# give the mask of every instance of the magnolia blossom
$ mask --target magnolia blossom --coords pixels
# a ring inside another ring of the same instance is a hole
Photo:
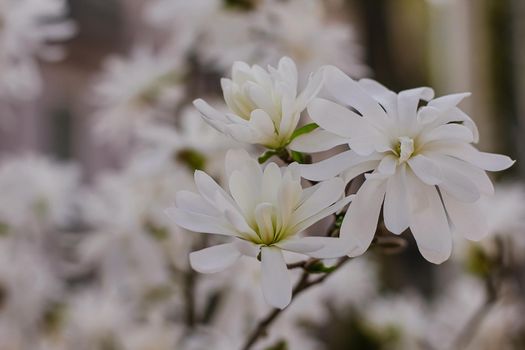
[[[334,67],[327,67],[326,72],[326,90],[339,104],[326,99],[316,98],[308,107],[309,115],[321,128],[296,140],[290,147],[296,150],[312,152],[326,150],[338,145],[347,144],[352,149],[315,164],[301,166],[302,176],[312,180],[324,180],[339,174],[348,181],[360,174],[369,172],[342,224],[341,235],[353,247],[355,243],[360,247],[352,254],[361,254],[368,248],[374,236],[382,206],[386,228],[397,235],[410,228],[422,255],[432,263],[441,263],[450,257],[452,245],[451,225],[466,238],[477,241],[487,232],[483,214],[478,207],[480,196],[493,194],[494,188],[485,171],[501,171],[511,166],[514,162],[506,156],[480,152],[470,144],[478,141],[478,132],[473,121],[456,106],[468,93],[449,95],[433,99],[434,91],[426,87],[403,91],[397,95],[375,81],[366,79],[356,82]],[[420,100],[428,101],[425,107],[418,108]]]
[[[41,87],[41,81],[35,57],[51,60],[56,60],[62,58],[64,53],[63,48],[53,43],[67,39],[74,35],[76,28],[74,23],[64,18],[67,12],[67,2],[63,0],[0,0],[0,96],[5,95],[16,98],[33,98],[39,91]]]
[[[298,75],[295,63],[289,58],[285,57],[280,60],[277,70],[269,65],[268,72],[256,65],[251,67],[243,62],[235,62],[232,68],[232,79],[222,78],[221,83],[225,101],[232,113],[221,113],[201,99],[194,100],[194,105],[200,111],[207,122],[218,130],[241,142],[264,145],[269,148],[276,149],[287,145],[299,121],[301,113],[322,87],[322,74],[319,72],[311,76],[305,89],[299,94],[297,93]]]
[[[135,47],[129,57],[110,57],[105,63],[103,73],[93,87],[92,98],[93,103],[96,108],[95,114],[97,118],[97,131],[103,135],[113,136],[117,133],[132,131],[143,122],[154,117],[162,116],[162,111],[173,109],[183,96],[183,89],[180,83],[183,77],[183,70],[180,58],[169,50],[157,52],[148,47]]]
[[[310,72],[325,64],[335,64],[353,76],[362,76],[367,70],[361,59],[362,49],[357,45],[352,27],[345,21],[329,20],[326,11],[326,2],[314,0],[261,0],[252,2],[253,8],[249,11],[237,11],[225,8],[213,13],[213,21],[191,23],[195,28],[195,23],[200,27],[201,39],[195,43],[199,60],[205,65],[211,65],[221,71],[226,71],[236,59],[259,65],[274,64],[284,55],[291,57],[297,64],[300,73]],[[206,15],[206,10],[198,12]],[[208,5],[208,13],[212,7]]]
[[[262,267],[262,288],[266,301],[273,306],[283,309],[290,302],[292,291],[291,283],[282,249],[315,257],[334,257],[333,251],[338,244],[338,239],[326,237],[307,237],[299,238],[298,234],[319,220],[339,210],[350,201],[350,196],[340,200],[344,190],[343,181],[339,178],[334,178],[303,190],[296,163],[281,169],[274,163],[268,164],[264,169],[243,150],[230,150],[226,156],[226,169],[230,193],[225,192],[211,177],[201,171],[195,171],[195,181],[199,194],[187,191],[180,191],[176,197],[176,207],[170,208],[168,212],[180,226],[193,231],[223,235],[237,238],[234,242],[223,244],[191,253],[190,260],[193,268],[200,272],[207,273],[217,272],[231,266],[243,255],[260,258]]]

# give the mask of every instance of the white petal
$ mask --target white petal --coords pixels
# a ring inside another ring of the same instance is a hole
[[[410,224],[410,229],[417,243],[419,250],[425,259],[436,264],[440,264],[449,258],[452,248],[452,238],[445,211],[437,190],[434,186],[429,186],[424,184],[413,175],[408,181],[410,188],[411,209]],[[427,206],[420,206],[420,202],[426,202]],[[418,199],[418,197],[424,197],[424,199]]]
[[[316,214],[301,222],[295,225],[295,226],[289,230],[294,233],[299,233],[306,229],[315,223],[324,218],[340,210],[351,201],[355,197],[352,195],[346,197],[335,203],[329,207],[324,209]]]
[[[406,174],[405,166],[401,166],[397,172],[387,180],[387,187],[385,197],[383,212],[386,229],[395,234],[400,234],[409,227],[409,215],[410,209],[407,196],[406,179]]]
[[[314,164],[303,164],[299,165],[301,176],[309,180],[320,181],[331,178],[343,172],[343,171],[356,165],[357,165],[368,158],[360,156],[355,153],[356,152],[350,150],[338,154],[332,157]]]
[[[311,132],[300,136],[296,138],[290,143],[289,148],[296,151],[310,153],[325,151],[337,146],[348,142],[348,139],[341,137],[330,132],[325,130],[317,129]]]
[[[215,216],[219,215],[219,213],[216,208],[215,208],[206,201],[199,195],[195,193],[188,191],[179,191],[176,195],[176,203],[177,207],[182,208],[188,211],[207,215],[211,216]]]
[[[275,231],[272,219],[274,215],[275,209],[273,205],[269,203],[261,203],[256,206],[255,211],[255,220],[259,229],[259,234],[265,242],[272,242],[275,235]]]
[[[439,185],[440,190],[445,191],[457,199],[464,202],[476,202],[480,197],[480,192],[478,188],[471,178],[467,177],[471,173],[462,173],[461,168],[457,167],[457,162],[444,161],[443,158],[435,158],[435,162],[439,166],[441,171],[442,181]]]
[[[452,108],[458,105],[464,98],[468,97],[472,94],[468,92],[464,93],[461,93],[451,94],[439,97],[432,100],[427,105],[432,106],[440,109],[445,110]]]
[[[305,254],[316,251],[324,247],[323,243],[317,240],[312,240],[313,237],[306,237],[300,238],[291,239],[280,242],[274,245],[282,249],[302,254]]]
[[[338,258],[352,253],[357,247],[350,242],[344,240],[340,238],[332,237],[306,237],[303,239],[306,239],[313,243],[321,244],[323,246],[320,249],[312,252],[307,252],[306,255],[316,258],[321,259],[329,259]]]
[[[316,214],[334,203],[344,195],[345,184],[343,182],[341,178],[333,178],[322,183],[314,193],[295,210],[292,219],[292,224],[297,224]]]
[[[386,188],[386,181],[380,180],[374,180],[370,179],[365,181],[357,193],[355,198],[343,220],[340,235],[344,240],[356,245],[358,248],[354,250],[352,256],[360,255],[366,251],[373,239],[377,226],[379,215],[385,194]]]
[[[343,179],[345,183],[347,183],[356,177],[362,174],[374,169],[378,166],[379,162],[378,160],[370,160],[362,162],[351,168],[344,171],[341,176]]]
[[[418,155],[411,158],[407,161],[410,167],[415,174],[425,183],[430,185],[434,185],[438,184],[442,181],[439,167],[434,164],[428,157],[422,155]]]
[[[270,138],[276,138],[277,136],[274,124],[271,118],[266,111],[259,109],[255,109],[257,110],[252,111],[250,121],[251,127],[256,130],[257,130],[261,133]]]
[[[201,273],[215,273],[223,270],[234,264],[241,256],[241,254],[234,243],[228,243],[207,248],[190,253],[189,257],[192,268]]]
[[[268,202],[276,204],[277,200],[277,196],[281,180],[281,171],[278,165],[272,162],[265,167],[262,179],[261,194],[261,200],[264,202]]]
[[[324,82],[324,69],[322,68],[315,72],[309,77],[307,85],[298,97],[297,100],[297,108],[302,111],[318,94],[323,86]]]
[[[274,247],[261,247],[261,264],[262,272],[261,279],[263,294],[265,299],[268,304],[279,309],[283,309],[290,303],[292,296],[292,288],[291,279],[281,249]]]
[[[490,153],[481,152],[470,145],[462,144],[458,144],[454,145],[444,146],[439,148],[442,152],[461,159],[474,165],[482,169],[490,171],[499,171],[504,170],[513,165],[515,161],[508,157],[503,155]]]
[[[208,103],[201,99],[197,99],[193,101],[194,105],[199,111],[203,116],[205,121],[209,123],[213,127],[219,131],[224,132],[225,130],[226,116],[222,113],[210,106]]]
[[[360,129],[367,128],[366,122],[363,117],[340,105],[328,100],[320,98],[316,98],[309,104],[307,109],[310,116],[320,127],[342,137],[347,138],[358,134]]]
[[[385,109],[390,118],[397,120],[397,94],[375,81],[370,79],[359,79],[359,84],[363,89],[366,92],[370,95],[382,105]]]
[[[166,208],[166,214],[174,220],[176,224],[186,229],[196,232],[216,234],[234,236],[238,235],[232,228],[228,227],[227,223],[220,218],[192,212],[177,208]]]
[[[230,207],[235,208],[234,202],[232,198],[207,174],[203,171],[197,170],[194,174],[194,178],[197,189],[204,199],[206,199],[210,204],[215,205],[216,201],[216,194],[219,193],[229,205],[227,206]]]
[[[490,179],[485,171],[470,164],[462,160],[449,156],[436,154],[432,154],[432,159],[441,167],[445,163],[449,167],[460,173],[465,177],[469,179],[477,188],[481,193],[489,195],[494,195],[494,187]]]
[[[409,125],[415,122],[417,115],[417,111],[418,105],[420,100],[424,100],[429,101],[434,95],[434,91],[430,88],[424,87],[401,91],[398,95],[398,120],[404,125]]]
[[[489,233],[486,216],[480,207],[479,202],[473,203],[463,203],[456,200],[446,193],[442,193],[444,204],[447,212],[453,225],[454,231],[460,234],[469,240],[478,241],[485,237]]]
[[[454,140],[461,141],[469,143],[473,142],[474,138],[471,130],[466,127],[462,125],[456,124],[445,124],[431,130],[425,133],[420,136],[419,141],[422,144],[429,142],[441,140]]]
[[[362,115],[368,119],[377,126],[380,127],[384,124],[387,118],[385,111],[381,107],[376,100],[375,100],[363,90],[359,84],[349,77],[344,72],[333,66],[325,66],[325,87],[328,92],[338,100],[344,104],[355,108]]]
[[[377,171],[382,174],[387,175],[391,175],[395,173],[396,172],[397,162],[397,158],[394,156],[390,154],[390,155],[385,156],[380,162],[377,168]]]

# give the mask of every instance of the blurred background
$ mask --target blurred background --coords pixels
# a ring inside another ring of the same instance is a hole
[[[296,61],[302,81],[323,64],[334,64],[354,78],[370,77],[395,91],[429,85],[440,95],[468,91],[473,93],[460,107],[475,120],[480,130],[480,150],[511,155],[518,162],[509,170],[496,176],[496,197],[484,202],[492,235],[478,244],[457,239],[452,259],[438,267],[424,261],[409,234],[404,233],[408,246],[394,254],[374,248],[295,301],[256,349],[272,350],[319,349],[525,349],[525,191],[523,184],[525,101],[525,1],[517,0],[161,0],[0,0],[0,350],[51,349],[109,350],[238,349],[257,322],[268,310],[259,292],[257,262],[248,261],[231,271],[212,276],[195,274],[188,266],[187,254],[204,244],[202,236],[181,230],[164,217],[162,210],[171,204],[178,189],[192,189],[192,170],[203,169],[224,181],[222,167],[225,150],[240,146],[205,125],[190,102],[201,96],[221,107],[220,77],[229,77],[231,65],[236,60],[267,66],[286,54]],[[261,149],[248,148],[257,156]]]

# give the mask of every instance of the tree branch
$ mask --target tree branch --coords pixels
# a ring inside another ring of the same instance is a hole
[[[311,274],[305,270],[296,284],[293,290],[292,300],[304,291],[314,286],[323,282],[330,275],[351,259],[347,257],[342,257],[337,263],[332,270],[315,279],[309,280]],[[271,325],[281,314],[285,310],[277,309],[273,309],[267,316],[262,319],[252,333],[251,333],[242,349],[245,350],[249,350],[259,339],[267,334],[267,331]],[[297,267],[305,267],[310,261],[318,259],[310,259],[312,260],[300,262],[303,264],[297,263]]]

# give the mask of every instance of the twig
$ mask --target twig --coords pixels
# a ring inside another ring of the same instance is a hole
[[[330,275],[337,270],[348,261],[351,259],[347,257],[342,257],[337,263],[332,271],[326,273],[320,277],[309,281],[310,274],[308,271],[304,271],[299,280],[296,284],[293,290],[292,299],[297,297],[301,293],[311,287],[321,283]],[[267,334],[267,331],[270,326],[281,314],[285,310],[279,309],[273,309],[267,316],[262,319],[248,338],[242,349],[244,350],[248,350],[263,336]],[[301,262],[305,265],[309,262]],[[297,267],[303,267],[302,265]]]

